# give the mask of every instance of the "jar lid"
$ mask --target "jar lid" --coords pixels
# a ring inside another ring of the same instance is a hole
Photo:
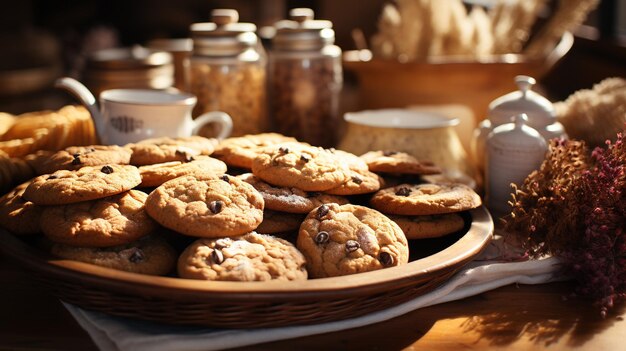
[[[315,50],[334,43],[335,38],[335,34],[332,28],[332,22],[327,20],[315,20],[313,10],[306,8],[295,8],[290,10],[289,15],[290,19],[276,22],[274,26],[276,31],[272,41],[273,47],[279,50]]]
[[[517,115],[523,113],[528,116],[528,125],[542,128],[555,122],[556,118],[555,110],[553,105],[549,100],[537,93],[531,90],[532,86],[536,84],[536,80],[528,76],[519,75],[514,78],[519,90],[502,96],[492,101],[489,106],[489,119],[493,125],[499,125],[509,122],[511,116]]]
[[[235,55],[246,49],[257,45],[258,39],[255,33],[257,26],[251,23],[238,22],[239,18],[238,12],[233,9],[216,9],[211,12],[212,22],[207,22],[195,23],[190,26],[191,36],[193,40],[193,49],[194,53],[205,56],[226,56]]]
[[[147,69],[164,66],[172,63],[172,56],[169,52],[151,50],[141,46],[135,46],[131,47],[99,50],[89,56],[86,65],[87,70],[138,70]]]

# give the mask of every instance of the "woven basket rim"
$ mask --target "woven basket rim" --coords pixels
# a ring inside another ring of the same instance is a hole
[[[44,257],[42,253],[7,232],[0,234],[0,250],[26,267],[50,278],[65,280],[76,281],[114,291],[165,297],[173,293],[179,295],[201,295],[205,298],[248,299],[252,297],[269,300],[283,298],[288,300],[309,299],[313,296],[324,299],[324,294],[328,293],[335,297],[377,293],[430,280],[440,274],[457,269],[469,261],[481,251],[490,240],[494,229],[493,221],[488,211],[483,206],[468,212],[472,219],[469,230],[453,244],[435,254],[410,262],[405,265],[374,271],[338,277],[314,279],[303,281],[236,282],[210,282],[172,277],[152,276],[120,271],[75,261]]]

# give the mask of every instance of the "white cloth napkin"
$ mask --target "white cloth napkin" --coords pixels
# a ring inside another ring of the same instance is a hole
[[[463,268],[448,281],[436,289],[399,305],[387,309],[351,319],[312,325],[275,328],[251,329],[215,329],[203,327],[188,327],[168,325],[110,316],[105,314],[87,311],[75,306],[63,303],[78,322],[89,334],[97,346],[104,351],[124,351],[128,350],[145,351],[175,350],[180,351],[225,349],[349,329],[385,321],[423,307],[461,299],[513,283],[526,284],[538,284],[568,279],[558,274],[559,264],[558,259],[551,257],[535,260],[511,262],[510,252],[504,252],[501,242],[494,241],[478,258]]]

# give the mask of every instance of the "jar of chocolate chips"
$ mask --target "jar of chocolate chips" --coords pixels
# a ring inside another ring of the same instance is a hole
[[[232,137],[267,131],[268,127],[266,88],[266,56],[255,32],[256,28],[255,24],[238,22],[238,11],[230,9],[216,9],[211,12],[212,22],[192,24],[190,29],[193,42],[193,51],[189,63],[190,92],[197,96],[198,101],[193,112],[194,117],[209,111],[222,111],[230,115],[233,121]]]
[[[339,104],[339,96],[342,85],[341,49],[333,43],[335,38],[331,22],[324,20],[314,20],[314,14],[311,9],[297,8],[290,11],[290,19],[280,21],[275,24],[275,34],[272,40],[269,58],[270,113],[273,117],[274,129],[283,134],[295,137],[302,141],[325,147],[334,146]]]

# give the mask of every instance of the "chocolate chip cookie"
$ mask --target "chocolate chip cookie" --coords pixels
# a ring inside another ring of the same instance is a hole
[[[141,183],[141,178],[138,170],[135,166],[125,165],[103,165],[105,166],[84,167],[76,171],[61,170],[34,178],[25,190],[23,196],[28,200],[38,205],[60,205],[103,198],[121,193],[130,190]]]
[[[187,248],[180,256],[178,262],[178,275],[183,278],[218,281],[258,281],[281,280],[287,281],[306,280],[307,276],[304,257],[290,242],[274,237],[253,232],[245,235],[233,238],[207,239],[199,239]]]
[[[126,145],[132,152],[130,160],[131,164],[139,166],[175,161],[185,162],[199,155],[210,155],[214,150],[218,140],[199,136],[192,136],[190,137],[168,138],[167,137],[159,138],[147,139],[140,142]]]
[[[377,211],[363,206],[330,204],[320,206],[309,214],[301,226],[297,241],[297,247],[306,257],[308,274],[314,278],[330,277],[370,271],[406,264],[408,260],[409,251],[406,237],[396,223]]]
[[[252,161],[264,147],[284,143],[298,142],[295,138],[289,137],[276,133],[262,133],[253,135],[246,135],[239,137],[233,137],[222,140],[217,146],[212,156],[217,158],[223,161],[230,166],[251,170],[252,165]]]
[[[297,188],[306,191],[324,191],[338,187],[351,178],[349,168],[336,156],[328,150],[317,147],[291,143],[278,145],[266,148],[252,161],[252,174],[273,185]]]
[[[386,214],[409,215],[432,215],[464,211],[478,207],[482,204],[480,196],[472,189],[464,184],[452,183],[425,183],[423,184],[403,184],[393,187],[380,190],[371,198],[370,203],[372,207]]]
[[[338,187],[326,191],[327,194],[338,195],[355,195],[372,193],[378,191],[384,183],[383,179],[376,174],[367,170],[356,170],[350,169],[350,179]]]
[[[91,146],[73,146],[57,152],[44,159],[37,159],[32,163],[38,175],[52,173],[58,170],[77,170],[86,166],[100,166],[110,164],[128,165],[131,157],[131,150],[127,148],[114,145],[93,145]]]
[[[151,233],[155,228],[155,224],[145,211],[144,204],[148,195],[140,191],[131,190],[123,193],[100,199],[72,204],[46,207],[41,216],[41,228],[43,232],[51,241],[72,246],[89,247],[107,247],[127,244]]]
[[[23,197],[24,191],[30,182],[26,182],[18,186],[0,198],[0,226],[14,234],[19,235],[23,235],[36,234],[41,232],[40,227],[40,217],[43,210],[42,206],[37,206]]]
[[[450,213],[448,214],[416,216],[407,216],[389,215],[388,217],[396,223],[403,231],[407,239],[420,239],[441,237],[461,230],[464,226],[464,219],[459,213]]]
[[[416,174],[421,175],[441,173],[441,169],[430,161],[420,160],[409,154],[403,152],[391,151],[371,151],[360,156],[367,164],[370,171],[375,172],[401,174]]]
[[[177,257],[174,249],[166,242],[159,238],[149,236],[128,244],[119,246],[103,248],[77,247],[56,243],[51,246],[50,250],[53,255],[66,259],[84,262],[108,268],[135,273],[151,275],[165,275],[169,273],[174,269]]]
[[[155,187],[160,185],[167,181],[184,175],[223,174],[227,171],[227,167],[225,163],[217,159],[207,156],[201,156],[192,157],[189,162],[175,161],[168,162],[151,165],[140,166],[139,170],[142,180],[141,187]]]
[[[218,176],[205,175],[201,177],[197,176],[185,176],[173,179],[163,184],[150,193],[146,202],[146,208],[149,215],[159,223],[166,227],[186,235],[201,237],[223,237],[243,234],[255,229],[262,222],[264,203],[261,194],[250,185],[237,178],[228,175]]]
[[[307,214],[312,210],[322,204],[329,203],[347,204],[349,202],[345,197],[315,192],[306,192],[298,188],[274,186],[267,183],[250,173],[246,173],[238,176],[237,177],[250,184],[262,194],[265,203],[265,207],[271,210],[292,213]]]
[[[263,215],[263,220],[256,230],[258,233],[269,234],[284,233],[298,230],[305,217],[304,215],[269,210],[265,209]]]

